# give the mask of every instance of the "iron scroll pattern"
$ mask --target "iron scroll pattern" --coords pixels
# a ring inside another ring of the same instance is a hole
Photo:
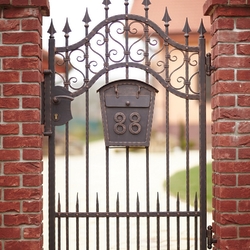
[[[65,34],[65,46],[54,48],[55,54],[59,59],[55,63],[60,66],[65,67],[66,71],[70,68],[72,73],[65,75],[55,72],[59,77],[62,85],[73,90],[72,96],[75,97],[85,92],[103,75],[107,75],[112,71],[119,68],[125,68],[125,78],[129,79],[129,73],[128,68],[137,68],[150,74],[172,93],[180,97],[187,99],[199,99],[199,88],[197,91],[197,82],[195,79],[199,74],[199,55],[200,47],[195,47],[189,46],[189,34],[191,31],[187,19],[183,30],[184,34],[185,44],[183,45],[176,42],[170,38],[168,29],[170,18],[166,7],[163,20],[165,27],[165,32],[152,21],[148,19],[148,1],[145,1],[145,17],[131,14],[128,14],[128,0],[125,0],[125,14],[108,17],[108,11],[110,2],[104,1],[106,16],[105,20],[101,21],[89,34],[89,24],[91,21],[87,10],[83,21],[85,24],[85,37],[81,41],[69,46],[69,34],[71,30],[67,19],[63,31]],[[48,31],[51,40],[56,32],[52,21]],[[204,39],[205,30],[202,20],[199,29],[200,39]],[[158,59],[157,56],[165,52],[165,60]],[[105,80],[108,84],[108,75]],[[190,76],[188,72],[193,72]],[[171,65],[173,65],[171,72]]]

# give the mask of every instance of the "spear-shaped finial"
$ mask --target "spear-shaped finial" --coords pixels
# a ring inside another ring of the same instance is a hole
[[[53,20],[51,19],[50,27],[49,28],[47,32],[50,34],[50,38],[53,38],[55,33],[56,33],[56,31],[53,24]]]
[[[185,26],[184,27],[182,31],[185,33],[185,36],[188,36],[191,31],[188,21],[188,18],[186,18]]]
[[[85,15],[82,21],[86,23],[87,25],[90,21],[91,23],[91,20],[89,16],[88,9],[87,7],[86,10]]]
[[[110,0],[103,0],[103,3],[102,4],[106,6],[110,5],[111,4]]]
[[[68,18],[66,18],[66,22],[63,30],[62,30],[65,34],[69,34],[71,31],[68,21]]]
[[[199,26],[198,33],[201,35],[199,36],[203,36],[206,32],[206,30],[204,26],[203,19],[201,19],[200,28]]]
[[[143,0],[142,4],[146,7],[150,5],[151,4],[150,0]]]
[[[169,23],[167,22],[171,21],[171,19],[168,12],[167,7],[165,9],[165,13],[162,19],[162,21],[164,21],[165,23]]]

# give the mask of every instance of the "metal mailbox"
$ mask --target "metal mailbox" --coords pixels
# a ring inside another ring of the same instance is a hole
[[[158,90],[151,86],[143,82],[136,80],[118,80],[105,85],[99,89],[102,117],[105,141],[106,146],[131,146],[135,147],[140,146],[149,146],[151,131],[153,115],[155,96]]]

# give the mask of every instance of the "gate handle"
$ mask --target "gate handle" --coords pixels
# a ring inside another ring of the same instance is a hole
[[[58,97],[59,98],[63,98],[68,99],[72,101],[74,100],[74,98],[70,96],[64,95],[58,95],[53,97],[53,101],[54,103],[58,103],[59,101]]]
[[[213,238],[212,226],[208,226],[207,232],[207,236],[208,240],[207,243],[207,247],[208,249],[212,249],[212,244],[217,243],[217,239]]]

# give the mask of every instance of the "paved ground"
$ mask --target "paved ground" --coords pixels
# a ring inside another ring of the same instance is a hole
[[[90,150],[90,209],[95,212],[96,206],[96,195],[98,192],[100,211],[105,211],[106,204],[105,177],[105,157],[104,146],[102,142],[92,143]],[[111,149],[110,154],[110,210],[115,211],[116,207],[116,198],[118,192],[120,199],[120,211],[125,211],[126,207],[126,163],[126,156],[123,150],[118,150]],[[138,194],[140,198],[140,209],[146,211],[145,175],[145,154],[142,152],[133,152],[130,157],[130,209],[136,212],[136,199]],[[164,181],[166,178],[166,172],[165,167],[166,157],[164,153],[150,153],[150,188],[151,210],[156,211],[156,198],[158,192],[160,199],[160,205],[163,211],[166,203],[166,193],[164,189]],[[84,155],[74,156],[70,157],[70,210],[75,212],[76,194],[78,193],[80,204],[80,210],[84,210],[85,206],[85,167],[85,156]],[[56,163],[56,174],[57,178],[56,189],[56,193],[60,193],[62,204],[62,211],[65,207],[64,199],[65,200],[64,190],[65,186],[65,174],[64,163],[65,161],[63,157],[58,157]],[[171,175],[185,168],[185,162],[186,160],[185,153],[179,150],[170,153],[170,175]],[[176,219],[171,219],[171,250],[177,249],[176,244]],[[48,240],[47,237],[47,200],[44,198],[44,250],[48,249],[46,244]],[[131,249],[135,249],[136,236],[136,221],[131,219],[130,223],[131,245]],[[146,234],[146,221],[141,219],[141,249],[146,249]],[[155,235],[156,229],[156,220],[151,219],[151,249],[156,249],[156,240]],[[166,249],[166,221],[161,221],[161,249]],[[186,235],[186,219],[181,219],[181,238],[183,243],[180,249],[186,249],[186,245],[185,241]],[[90,228],[92,241],[90,249],[95,249],[95,220],[91,220]],[[197,151],[190,151],[190,166],[198,165],[199,159]],[[111,223],[111,227],[110,238],[112,247],[109,249],[115,249],[115,223]],[[44,176],[45,180],[44,191],[44,196],[46,196],[48,189],[46,184],[47,174],[47,161],[45,158],[44,163]],[[126,239],[121,232],[120,249],[126,249]],[[170,197],[171,210],[176,211],[176,197]],[[84,223],[82,221],[80,231],[82,236],[81,238],[84,243],[85,229]],[[126,231],[126,221],[121,220],[120,231]],[[105,236],[105,220],[99,224],[101,231]],[[71,246],[70,250],[76,249],[74,236],[70,241]],[[100,237],[101,241],[101,249],[105,249],[105,237]],[[70,229],[71,235],[74,235],[75,228],[73,220]],[[181,210],[185,211],[186,207],[186,203],[181,203]],[[193,223],[191,219],[191,239],[193,230]],[[211,159],[209,151],[207,157],[209,162]],[[207,221],[211,221],[211,216],[209,213]],[[66,239],[63,235],[61,239]]]

